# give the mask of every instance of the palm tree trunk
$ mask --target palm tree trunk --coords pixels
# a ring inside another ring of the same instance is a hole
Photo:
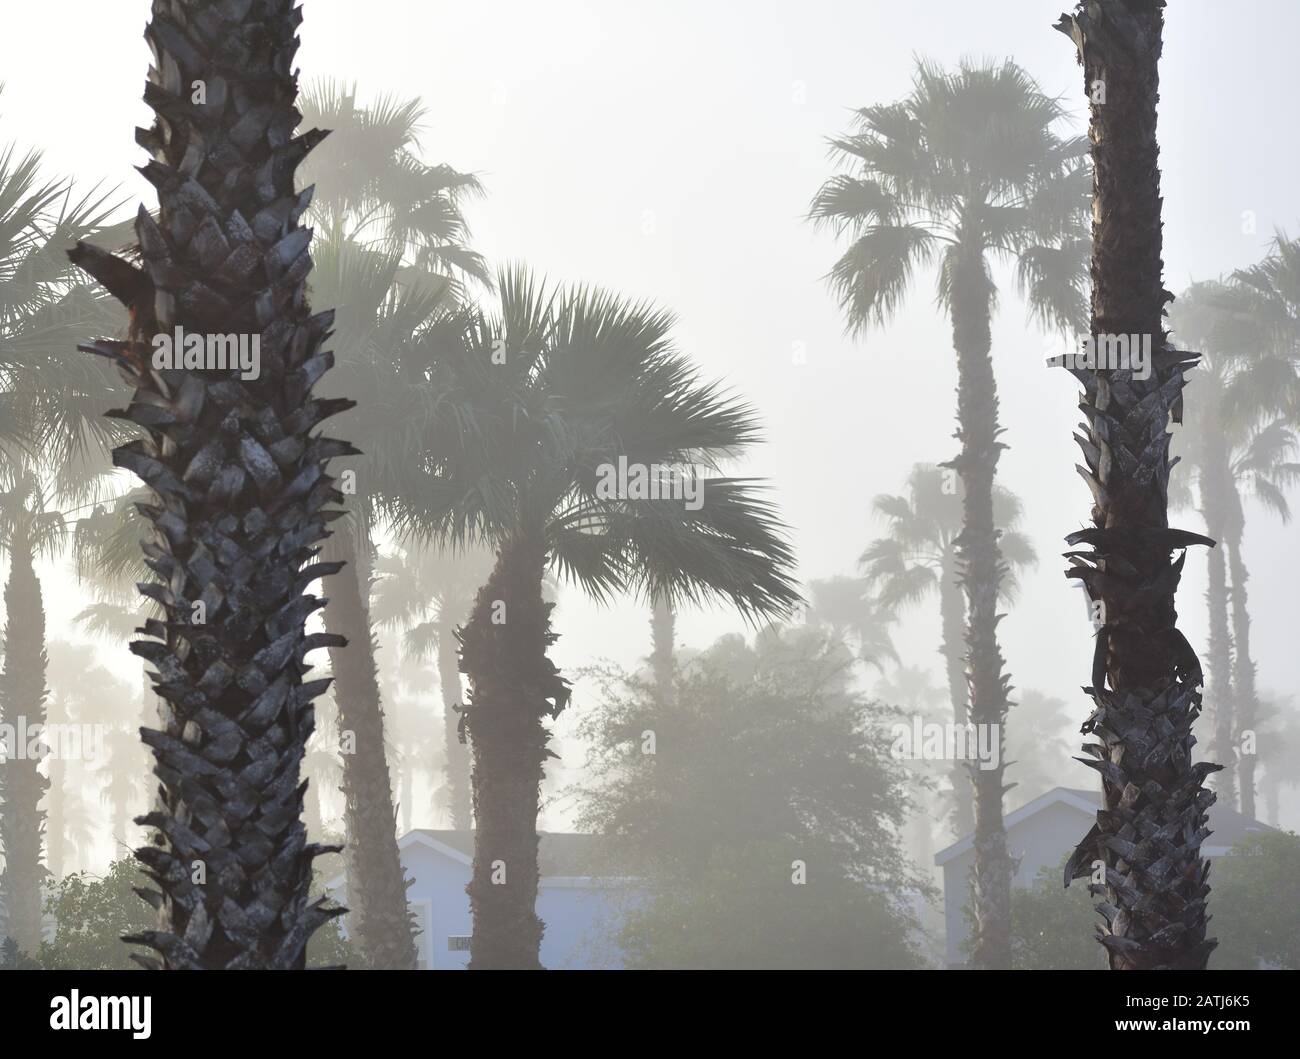
[[[328,634],[306,634],[305,623],[320,603],[304,591],[329,570],[311,560],[341,497],[328,470],[330,460],[356,451],[316,428],[353,402],[315,398],[311,390],[334,360],[324,347],[334,314],[311,314],[306,292],[311,232],[298,224],[311,199],[294,188],[296,167],[325,134],[315,129],[297,138],[295,57],[302,14],[296,0],[154,1],[146,37],[155,56],[145,94],[156,121],[136,137],[153,158],[141,171],[159,192],[157,219],[141,206],[135,223],[142,267],[83,243],[70,256],[132,312],[128,341],[100,340],[82,348],[115,359],[135,391],[125,416],[141,427],[141,438],[115,449],[113,460],[152,487],[157,501],[140,507],[154,528],[144,553],[158,580],[141,589],[165,610],[166,622],[150,619],[132,650],[155,668],[164,724],[141,734],[153,751],[161,791],[155,811],[136,821],[161,837],[136,852],[159,889],[147,895],[160,914],[160,928],[126,938],[161,954],[142,963],[173,969],[303,969],[308,937],[340,911],[310,897],[313,858],[327,850],[308,844],[302,822],[301,762],[314,722],[313,701],[329,681],[303,681],[309,651],[336,643]],[[179,330],[217,358],[216,337],[234,336],[250,362],[249,369],[150,367],[155,337]]]
[[[949,554],[944,560],[939,589],[939,597],[942,635],[940,652],[944,660],[954,724],[964,727],[968,720],[968,696],[962,642],[964,634],[964,609],[961,587],[957,577],[955,555]],[[950,775],[953,793],[952,823],[955,839],[963,838],[974,829],[973,791],[968,770],[959,762],[953,762]]]
[[[469,772],[469,754],[460,737],[460,711],[462,695],[456,637],[453,618],[440,618],[437,639],[437,666],[443,706],[443,734],[445,751],[444,780],[447,791],[447,807],[452,828],[460,830],[469,829],[472,825],[472,817]]]
[[[4,854],[4,871],[0,881],[7,917],[7,932],[22,951],[32,956],[39,951],[42,908],[41,888],[48,873],[42,863],[42,843],[45,827],[45,811],[39,806],[49,784],[38,770],[38,755],[28,754],[29,744],[14,746],[15,756],[0,768],[0,840]],[[19,530],[10,542],[10,570],[4,593],[7,619],[4,629],[4,667],[0,675],[0,718],[15,734],[15,739],[28,739],[17,733],[45,723],[46,676],[45,619],[41,586],[35,572],[29,539]]]
[[[953,464],[963,481],[963,529],[956,541],[960,581],[967,600],[966,639],[970,721],[998,742],[997,762],[993,767],[966,766],[975,791],[975,850],[972,884],[976,923],[972,964],[985,970],[1011,967],[1010,895],[1013,866],[1007,848],[1002,810],[1004,762],[1003,745],[1009,686],[997,637],[997,603],[1004,570],[993,513],[993,486],[1000,449],[997,394],[991,355],[990,325],[992,289],[981,253],[961,246],[952,284],[953,339],[958,361],[958,437],[962,449]]]
[[[542,599],[545,548],[524,536],[503,545],[491,576],[478,593],[469,621],[461,633],[461,663],[470,683],[467,723],[472,753],[473,808],[476,825],[472,882],[467,886],[473,918],[470,969],[540,969],[540,946],[544,927],[535,910],[539,874],[536,824],[549,735],[541,722],[544,715],[556,716],[568,701],[567,685],[546,655],[556,636],[549,630],[552,605]]]
[[[1234,484],[1230,484],[1231,496],[1224,538],[1231,578],[1232,631],[1235,650],[1233,680],[1237,713],[1237,733],[1254,731],[1258,715],[1258,701],[1256,684],[1256,670],[1251,651],[1247,583],[1249,577],[1242,552],[1244,532],[1244,513],[1239,492]],[[1240,812],[1253,820],[1256,812],[1255,785],[1256,753],[1240,753],[1237,759],[1239,782]],[[1231,761],[1231,756],[1221,755],[1220,760]],[[1230,767],[1225,773],[1232,774]]]
[[[406,897],[406,883],[396,839],[396,817],[384,738],[384,720],[369,610],[360,585],[368,581],[369,564],[362,560],[366,546],[361,529],[349,528],[332,535],[323,550],[328,560],[345,562],[343,570],[325,583],[330,598],[323,614],[327,631],[346,640],[347,648],[330,648],[342,752],[345,837],[344,857],[349,907],[349,929],[369,969],[415,969],[416,951]]]
[[[1224,549],[1214,548],[1208,551],[1208,585],[1206,594],[1209,623],[1208,661],[1209,669],[1208,701],[1214,722],[1213,755],[1219,762],[1232,760],[1234,752],[1234,706],[1237,690],[1234,686],[1232,650],[1233,640],[1229,628],[1229,597]],[[1232,488],[1228,457],[1216,408],[1207,408],[1201,444],[1205,447],[1205,463],[1201,470],[1202,511],[1208,535],[1222,541],[1229,492]],[[1216,790],[1231,806],[1237,803],[1233,769],[1225,769],[1217,777]]]
[[[1057,26],[1075,41],[1089,94],[1102,83],[1105,102],[1092,95],[1090,132],[1093,174],[1091,335],[1150,336],[1150,376],[1142,381],[1127,370],[1071,369],[1083,388],[1086,435],[1076,435],[1087,465],[1094,526],[1066,537],[1075,550],[1068,575],[1083,582],[1091,599],[1102,602],[1104,622],[1097,635],[1090,694],[1096,707],[1083,728],[1097,740],[1083,747],[1101,778],[1103,801],[1096,823],[1066,864],[1066,881],[1104,871],[1104,885],[1090,886],[1104,919],[1099,936],[1114,970],[1203,969],[1215,942],[1206,938],[1207,864],[1200,851],[1213,794],[1203,781],[1217,766],[1192,762],[1193,724],[1200,712],[1203,677],[1195,654],[1176,626],[1175,594],[1186,553],[1173,561],[1171,551],[1211,540],[1168,527],[1169,419],[1180,421],[1184,373],[1196,358],[1170,348],[1164,326],[1164,306],[1172,297],[1163,287],[1157,128],[1158,69],[1163,27],[1163,0],[1087,0]]]
[[[651,663],[657,693],[665,704],[670,704],[673,696],[675,620],[675,613],[671,604],[665,600],[656,600],[653,605],[651,625],[652,637]]]

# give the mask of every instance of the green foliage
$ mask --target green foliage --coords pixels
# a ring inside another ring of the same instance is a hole
[[[1041,868],[1030,888],[1012,890],[1012,968],[1021,970],[1036,969],[1084,969],[1105,970],[1107,965],[1105,950],[1095,939],[1094,925],[1099,917],[1092,907],[1094,900],[1088,893],[1085,881],[1075,881],[1068,889],[1063,886],[1064,858],[1060,866]]]
[[[1237,844],[1229,855],[1215,860],[1210,879],[1212,890],[1210,909],[1213,915],[1212,933],[1220,943],[1210,958],[1210,969],[1250,969],[1260,967],[1279,969],[1300,969],[1300,836],[1293,832],[1272,832],[1255,835]]]
[[[54,970],[119,970],[139,967],[129,957],[136,949],[121,941],[121,936],[157,928],[155,912],[132,888],[149,886],[149,881],[140,871],[135,860],[129,857],[112,862],[106,876],[98,877],[82,871],[63,878],[46,899],[46,913],[53,915],[58,925],[54,942],[42,942],[37,967]],[[359,956],[340,932],[337,918],[319,928],[308,942],[307,967],[359,966]]]
[[[40,964],[47,969],[116,970],[136,968],[129,956],[135,949],[121,941],[120,936],[156,928],[155,912],[134,892],[133,887],[145,887],[149,883],[132,858],[123,858],[112,863],[107,874],[101,878],[85,872],[74,873],[60,880],[46,901],[46,912],[53,915],[58,925],[54,941],[41,944]]]
[[[1300,969],[1300,836],[1288,831],[1257,834],[1237,844],[1230,854],[1212,861],[1210,909],[1213,919],[1211,934],[1220,941],[1210,959],[1210,969]],[[1063,867],[1041,869],[1032,888],[1012,890],[1013,966],[1017,969],[1105,969],[1104,951],[1094,938],[1093,925],[1099,921],[1084,879],[1066,889],[1062,887]]]
[[[767,628],[750,649],[739,636],[726,637],[679,674],[670,702],[636,679],[607,674],[604,708],[584,724],[583,734],[595,748],[588,786],[580,791],[580,826],[606,835],[610,871],[642,883],[629,900],[619,941],[634,967],[740,968],[908,967],[918,965],[912,914],[901,895],[922,890],[896,841],[906,808],[902,770],[889,758],[884,711],[848,690],[852,653],[814,630]],[[806,882],[796,884],[797,861],[803,863]]]

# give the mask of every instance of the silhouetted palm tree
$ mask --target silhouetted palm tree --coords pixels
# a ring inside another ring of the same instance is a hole
[[[1203,969],[1215,942],[1206,938],[1207,864],[1200,851],[1213,792],[1204,790],[1204,778],[1218,766],[1193,762],[1193,724],[1201,709],[1202,670],[1194,652],[1176,625],[1175,594],[1186,552],[1174,561],[1172,551],[1212,540],[1168,526],[1169,421],[1181,421],[1184,374],[1197,358],[1172,348],[1164,326],[1164,306],[1173,298],[1163,286],[1161,198],[1156,127],[1163,10],[1162,0],[1087,0],[1057,26],[1075,42],[1089,95],[1094,176],[1090,335],[1133,336],[1152,342],[1149,370],[1143,380],[1130,368],[1071,367],[1084,390],[1079,403],[1087,422],[1075,437],[1084,455],[1083,473],[1093,497],[1092,527],[1069,535],[1070,577],[1079,579],[1102,610],[1088,691],[1096,705],[1083,730],[1097,740],[1083,747],[1102,780],[1103,802],[1096,823],[1066,863],[1065,879],[1090,877],[1104,864],[1104,884],[1090,886],[1104,919],[1098,930],[1112,969]]]
[[[783,611],[799,599],[789,574],[793,558],[773,510],[746,480],[663,470],[688,465],[716,468],[719,455],[741,452],[759,438],[750,410],[699,379],[689,361],[671,346],[669,314],[588,289],[552,296],[522,269],[500,277],[501,311],[495,318],[477,310],[449,317],[427,363],[402,366],[404,372],[437,380],[444,400],[422,456],[431,486],[393,509],[398,529],[451,546],[481,540],[496,550],[496,563],[461,633],[461,666],[470,682],[466,720],[470,739],[476,839],[470,897],[474,920],[470,967],[537,968],[543,925],[535,911],[538,876],[536,818],[549,735],[542,720],[558,716],[570,699],[569,685],[546,655],[555,637],[541,586],[548,568],[602,602],[625,590],[676,603],[714,597],[730,601],[750,617]],[[621,459],[642,469],[663,498],[646,500],[613,474]]]
[[[961,582],[967,598],[966,635],[971,722],[1002,730],[1006,719],[1008,682],[997,638],[997,605],[1004,568],[993,511],[993,483],[1002,442],[989,330],[997,293],[988,267],[991,256],[1013,260],[1032,315],[1053,326],[1078,330],[1082,321],[1085,242],[1081,226],[1086,204],[1085,141],[1055,132],[1065,113],[1020,67],[1009,61],[998,64],[964,64],[949,74],[926,62],[919,63],[912,92],[899,103],[861,108],[854,132],[831,142],[854,171],[829,179],[812,202],[811,218],[853,240],[828,277],[853,333],[886,322],[901,305],[915,268],[938,259],[938,300],[950,316],[958,371],[958,433],[962,451],[950,464],[964,482],[962,531],[957,542]],[[975,941],[972,960],[979,967],[1009,967],[1011,867],[1002,819],[1003,778],[1001,766],[976,774]]]
[[[316,426],[351,403],[313,397],[312,387],[334,362],[325,348],[333,313],[311,314],[306,297],[311,232],[298,224],[312,197],[293,186],[296,167],[325,134],[313,130],[295,139],[297,86],[293,65],[301,13],[293,0],[208,6],[200,13],[155,0],[146,34],[155,56],[145,97],[157,118],[139,138],[153,158],[142,171],[159,192],[157,219],[142,208],[135,219],[141,265],[79,242],[72,258],[132,311],[129,338],[86,347],[120,365],[134,393],[123,416],[141,428],[141,438],[114,450],[116,464],[137,474],[157,497],[143,512],[153,525],[144,552],[158,580],[141,590],[164,607],[167,621],[148,620],[132,649],[156,667],[166,724],[145,732],[161,783],[157,809],[138,821],[158,830],[163,841],[136,851],[159,890],[149,892],[162,927],[127,939],[156,949],[162,960],[139,959],[169,969],[303,968],[308,936],[339,911],[309,897],[312,859],[324,850],[307,843],[301,817],[300,765],[313,722],[312,702],[327,681],[304,681],[306,653],[338,639],[304,630],[307,617],[321,604],[304,589],[338,567],[311,561],[341,498],[326,467],[352,447],[317,433]],[[153,369],[151,338],[181,327],[188,333],[257,336],[261,342],[258,378],[241,378],[238,370]]]

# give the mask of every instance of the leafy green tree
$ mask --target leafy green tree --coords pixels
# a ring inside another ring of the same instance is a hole
[[[904,894],[925,895],[895,837],[907,807],[902,768],[889,756],[888,713],[852,691],[852,651],[817,629],[767,627],[750,649],[738,635],[725,638],[692,661],[667,702],[649,683],[614,672],[605,674],[600,709],[583,721],[580,733],[593,748],[586,779],[577,789],[580,826],[605,836],[601,871],[636,880],[624,909],[619,942],[631,966],[662,968],[904,968],[918,965],[914,920]]]
[[[1215,860],[1215,889],[1218,896],[1214,925],[1219,944],[1210,960],[1211,969],[1300,969],[1300,838],[1293,831],[1255,834],[1236,844],[1228,855]]]
[[[962,529],[957,546],[965,595],[970,721],[1000,732],[1005,728],[1008,684],[997,636],[997,609],[1004,564],[994,512],[993,483],[1002,443],[990,332],[997,292],[990,273],[990,258],[1013,260],[1031,313],[1050,325],[1078,331],[1084,317],[1086,141],[1056,132],[1066,114],[1058,100],[1045,95],[1025,71],[1009,60],[1001,63],[963,63],[951,73],[922,60],[918,65],[911,94],[897,103],[860,108],[854,130],[831,143],[852,170],[828,179],[812,202],[811,219],[847,238],[850,245],[832,268],[828,279],[853,333],[886,323],[901,306],[915,269],[938,259],[938,301],[950,316],[957,362],[959,455],[949,463],[964,483]],[[974,775],[976,819],[977,966],[1005,967],[1010,960],[1009,899],[1012,869],[1002,819],[1003,774],[1000,766]]]

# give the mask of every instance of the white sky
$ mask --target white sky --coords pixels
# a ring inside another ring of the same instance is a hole
[[[522,260],[557,279],[590,281],[662,303],[680,314],[679,345],[761,410],[770,438],[744,469],[774,481],[808,579],[847,572],[878,527],[868,517],[873,494],[900,491],[911,463],[951,457],[955,370],[947,323],[933,306],[933,279],[924,275],[894,326],[851,344],[822,281],[837,248],[802,221],[810,198],[829,171],[824,138],[846,128],[849,107],[895,100],[907,92],[916,53],[950,65],[962,56],[1013,57],[1083,119],[1082,85],[1071,42],[1053,30],[1062,0],[1004,0],[992,5],[943,0],[906,5],[869,0],[697,3],[473,0],[470,4],[402,0],[307,0],[300,64],[305,79],[328,75],[356,81],[363,98],[384,92],[421,96],[431,107],[424,157],[480,174],[489,194],[470,208],[475,245],[493,261]],[[1258,260],[1275,226],[1298,230],[1294,41],[1300,37],[1300,6],[1287,0],[1181,0],[1167,12],[1160,134],[1164,175],[1166,285],[1174,290]],[[151,190],[131,169],[144,161],[131,130],[150,118],[140,99],[148,56],[142,37],[149,0],[6,0],[0,48],[0,141],[43,146],[50,171],[120,185],[133,202]],[[1062,536],[1087,521],[1089,493],[1074,471],[1075,384],[1042,366],[1048,341],[1030,327],[1008,281],[993,336],[1007,443],[999,480],[1021,495],[1041,561],[1001,629],[1012,681],[1066,698],[1083,720],[1091,644],[1079,591],[1063,578]],[[1252,508],[1247,542],[1255,651],[1263,689],[1297,690],[1295,528],[1283,529]],[[571,667],[601,655],[631,665],[648,650],[648,620],[632,603],[604,613],[567,593],[557,611],[557,663]],[[1194,554],[1180,595],[1183,627],[1203,655],[1204,558]],[[920,610],[899,637],[906,662],[938,665],[936,620]],[[679,637],[698,647],[740,623],[719,610],[683,616]],[[58,636],[81,604],[68,581],[55,579],[51,631]],[[1255,233],[1241,230],[1246,210],[1255,213]],[[1178,524],[1199,529],[1199,516],[1186,512]],[[1088,785],[1083,767],[1062,782]],[[798,342],[808,362],[791,363]]]

